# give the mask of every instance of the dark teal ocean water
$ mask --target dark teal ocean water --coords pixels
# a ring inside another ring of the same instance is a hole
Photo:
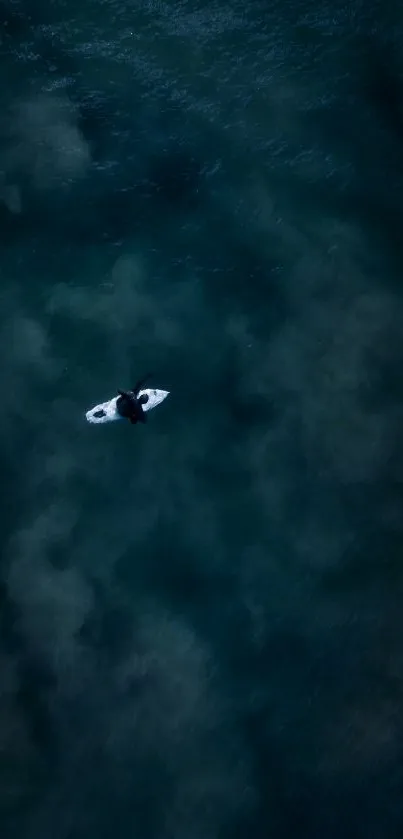
[[[7,839],[401,839],[403,832],[403,398],[403,10],[400,2],[186,0],[0,0],[0,272],[2,547],[0,570],[0,835]],[[85,423],[84,411],[148,372],[172,394],[143,427],[122,424],[95,428]]]

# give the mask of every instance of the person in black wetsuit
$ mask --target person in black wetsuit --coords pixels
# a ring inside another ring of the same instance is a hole
[[[118,390],[119,397],[116,403],[116,409],[121,416],[128,419],[133,424],[139,422],[146,423],[146,414],[143,410],[142,405],[147,403],[148,399],[147,394],[143,394],[139,397],[139,393],[143,388],[150,374],[149,374],[138,382],[132,390],[128,391]]]

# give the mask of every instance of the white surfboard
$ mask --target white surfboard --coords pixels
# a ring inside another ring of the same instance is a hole
[[[89,423],[96,424],[101,424],[124,419],[117,411],[116,405],[119,395],[107,401],[99,404],[95,406],[90,410],[86,412],[86,418]],[[146,412],[157,406],[163,402],[169,394],[169,391],[146,388],[139,391],[139,396],[146,394],[148,397],[148,401],[142,405],[143,411]]]

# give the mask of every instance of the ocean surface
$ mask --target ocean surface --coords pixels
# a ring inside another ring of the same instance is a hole
[[[0,275],[2,542],[0,569],[0,836],[6,839],[402,839],[403,816],[403,6],[398,0],[252,0],[0,0]],[[171,392],[145,426],[86,424],[85,411],[151,371],[151,384]]]

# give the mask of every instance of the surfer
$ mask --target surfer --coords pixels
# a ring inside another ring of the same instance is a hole
[[[146,415],[142,406],[148,402],[148,396],[145,392],[139,396],[139,394],[150,375],[149,374],[138,382],[132,390],[128,391],[118,390],[119,396],[116,403],[116,409],[120,416],[129,419],[132,425],[138,422],[146,423]]]
[[[118,420],[127,419],[133,424],[140,422],[145,423],[147,413],[165,400],[169,394],[169,391],[144,387],[145,377],[132,389],[127,391],[119,390],[117,395],[106,401],[96,405],[85,414],[87,421],[92,424],[100,424],[112,422]]]

